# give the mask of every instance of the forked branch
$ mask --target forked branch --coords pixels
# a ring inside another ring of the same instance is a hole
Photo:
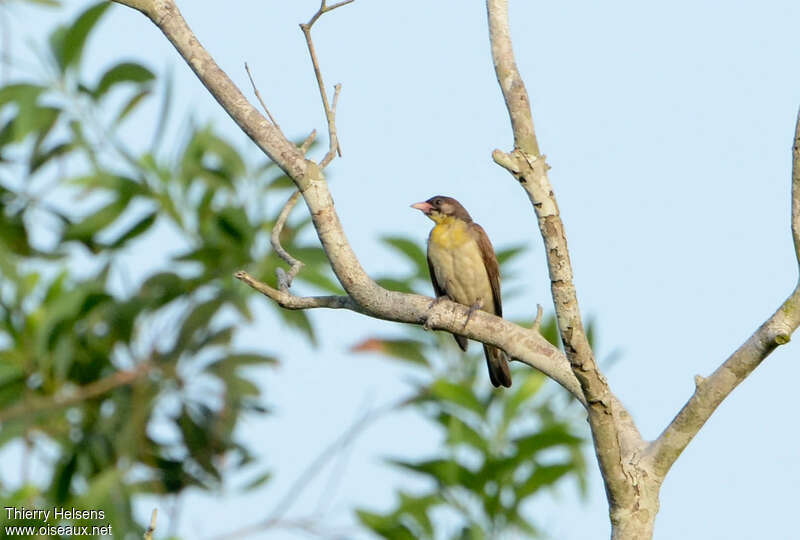
[[[553,301],[561,337],[574,374],[580,383],[582,392],[589,406],[589,420],[595,442],[595,448],[613,506],[631,503],[634,493],[624,466],[625,455],[644,445],[627,412],[611,392],[605,378],[597,366],[582,323],[565,233],[552,187],[548,178],[545,157],[541,154],[535,133],[529,97],[515,61],[510,34],[507,0],[487,0],[487,7],[492,55],[496,74],[510,117],[514,139],[514,150],[508,154],[496,149],[493,154],[495,161],[509,171],[520,183],[527,193],[536,214],[547,258]]]
[[[324,14],[351,3],[356,0],[346,0],[327,7],[326,0],[321,0],[320,7],[307,23],[301,23],[300,27],[304,34],[314,70],[327,122],[329,134],[329,150],[320,163],[320,168],[324,169],[333,159],[337,155],[342,155],[335,123],[336,110],[341,89],[341,84],[335,85],[332,107],[329,103],[320,67],[311,35],[311,30],[316,21]]]
[[[674,419],[648,450],[647,458],[651,460],[655,471],[662,479],[682,452],[725,398],[778,346],[788,343],[792,334],[800,325],[800,280],[798,285],[773,315],[763,323],[749,339],[743,344],[708,378],[697,377],[695,392]],[[793,142],[791,227],[796,256],[800,267],[800,111],[796,123]]]

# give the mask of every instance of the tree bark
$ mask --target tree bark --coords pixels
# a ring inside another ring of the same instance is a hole
[[[547,164],[536,137],[528,94],[518,70],[511,43],[507,0],[486,0],[492,56],[497,78],[505,100],[514,137],[514,148],[508,152],[495,150],[492,157],[520,183],[533,207],[546,252],[554,308],[566,355],[543,339],[537,328],[526,329],[482,311],[475,312],[464,327],[469,308],[444,300],[431,309],[431,298],[385,290],[367,275],[351,247],[340,223],[323,171],[339,150],[334,123],[337,90],[331,107],[328,103],[310,36],[310,28],[321,15],[351,0],[327,7],[324,1],[312,19],[302,27],[308,42],[328,122],[330,147],[327,155],[319,164],[305,158],[305,153],[288,140],[274,121],[270,122],[253,107],[197,40],[172,0],[112,0],[141,11],[157,25],[227,113],[268,157],[274,161],[295,183],[311,215],[314,227],[346,296],[300,297],[289,292],[290,279],[279,279],[278,290],[254,279],[245,272],[237,272],[236,277],[287,309],[331,308],[352,310],[371,317],[414,324],[458,334],[504,349],[507,353],[555,380],[586,406],[596,454],[608,499],[613,540],[645,540],[652,537],[659,506],[659,489],[671,466],[721,403],[775,348],[788,342],[800,323],[800,282],[779,309],[707,379],[696,375],[696,392],[656,440],[649,443],[643,440],[629,412],[614,394],[596,362],[583,327],[564,228],[552,186],[549,181]],[[800,265],[800,115],[794,137],[792,176],[792,232],[797,258]],[[284,254],[295,274],[303,264]]]

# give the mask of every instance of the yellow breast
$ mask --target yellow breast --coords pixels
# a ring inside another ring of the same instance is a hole
[[[455,301],[470,306],[478,302],[484,310],[493,312],[494,308],[491,286],[478,243],[469,232],[468,225],[460,220],[449,218],[438,223],[431,232],[429,240],[428,255],[432,264],[435,278],[440,287]]]

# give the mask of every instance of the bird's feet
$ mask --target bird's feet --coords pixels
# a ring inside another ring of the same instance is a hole
[[[466,319],[461,329],[464,330],[469,322],[474,312],[480,309],[482,309],[483,305],[483,300],[478,300],[470,306]]]
[[[427,331],[431,331],[434,321],[434,308],[447,296],[441,296],[436,298],[430,303],[424,324],[423,325],[423,329]]]

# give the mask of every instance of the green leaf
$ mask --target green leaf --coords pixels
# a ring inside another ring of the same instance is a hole
[[[56,144],[43,152],[36,149],[32,155],[30,160],[28,174],[32,175],[42,166],[54,158],[62,156],[74,150],[77,146],[73,141]]]
[[[496,255],[498,262],[501,266],[521,254],[524,253],[527,248],[526,244],[520,244],[513,246],[496,251]]]
[[[127,208],[128,202],[127,198],[121,198],[113,201],[100,209],[80,220],[67,226],[62,233],[62,241],[72,241],[76,240],[89,244],[92,242],[93,237],[116,220]]]
[[[356,513],[361,523],[373,531],[381,537],[393,540],[418,540],[418,536],[413,533],[407,526],[401,523],[393,516],[386,516],[362,510],[357,510]]]
[[[522,380],[522,384],[519,384],[516,389],[511,391],[511,394],[504,403],[503,414],[503,421],[506,426],[514,419],[521,406],[540,390],[544,382],[544,377],[537,373],[531,373]]]
[[[139,104],[143,99],[151,94],[151,90],[149,88],[145,88],[133,95],[120,110],[115,119],[113,124],[118,124],[128,116]]]
[[[306,312],[301,310],[294,310],[278,309],[277,312],[288,325],[298,330],[308,338],[315,348],[318,344],[314,330],[309,318]]]
[[[164,89],[162,94],[163,98],[162,100],[157,123],[150,147],[150,153],[153,154],[160,148],[162,137],[164,136],[169,121],[172,104],[173,86],[173,74],[171,69],[164,78]]]
[[[154,211],[148,214],[139,220],[126,231],[120,235],[117,239],[110,243],[107,247],[111,249],[117,249],[124,246],[129,241],[146,232],[155,222],[158,216],[158,212]]]
[[[428,537],[433,537],[434,533],[434,527],[429,515],[429,511],[442,502],[438,495],[414,496],[408,494],[401,491],[399,492],[400,502],[399,506],[395,513],[410,516],[418,525],[423,533]]]
[[[481,489],[483,482],[478,475],[454,460],[450,459],[432,459],[423,461],[415,462],[400,460],[389,460],[389,462],[397,466],[402,467],[435,479],[440,484],[446,486],[459,486],[474,490]]]
[[[137,62],[120,62],[106,71],[103,75],[92,93],[96,99],[100,98],[104,95],[116,85],[124,83],[130,83],[139,84],[149,82],[155,79],[153,72]]]
[[[244,175],[246,171],[246,167],[238,151],[226,141],[214,134],[210,127],[195,132],[184,150],[181,165],[181,179],[186,185],[197,178],[205,180],[207,184],[213,187],[230,187],[234,180]]]
[[[375,280],[381,287],[386,289],[406,293],[413,293],[415,292],[409,280],[403,280],[385,277],[380,277]]]
[[[391,247],[396,251],[404,255],[414,265],[417,277],[428,277],[428,273],[427,256],[421,247],[415,242],[407,238],[398,236],[384,236],[381,240],[387,245]]]
[[[447,430],[447,444],[454,445],[465,444],[472,447],[485,454],[489,451],[489,441],[471,426],[457,417],[447,413],[443,412],[438,415],[437,419]]]
[[[518,437],[510,441],[517,447],[517,455],[522,456],[532,456],[539,451],[552,448],[558,446],[577,447],[583,443],[583,439],[569,433],[567,425],[557,424],[531,434]]]
[[[57,57],[62,71],[69,67],[78,65],[81,59],[84,47],[90,33],[100,18],[110,6],[110,2],[103,1],[96,4],[84,11],[67,30],[63,38],[62,47],[60,53]]]
[[[418,341],[409,339],[395,339],[371,338],[362,341],[351,348],[350,352],[372,352],[426,366],[430,364],[422,352],[424,344]]]
[[[53,58],[56,62],[59,71],[63,72],[64,66],[64,42],[69,28],[65,25],[59,25],[53,29],[48,37],[48,44]]]
[[[549,342],[556,347],[561,348],[561,341],[555,317],[552,315],[547,315],[542,322],[540,328],[540,334]]]
[[[46,87],[30,83],[19,83],[15,84],[9,84],[0,88],[0,107],[12,102],[17,103],[20,107],[24,106],[31,107],[37,102],[38,98],[46,89]]]
[[[141,64],[133,62],[121,62],[108,69],[103,75],[93,93],[95,99],[101,98],[116,85],[124,83],[129,83],[140,84],[149,82],[155,79],[153,72]]]
[[[305,266],[298,275],[297,279],[314,286],[328,293],[339,295],[344,295],[345,293],[341,286],[335,280],[330,277],[323,271],[319,271],[313,267]]]
[[[98,171],[93,174],[78,177],[68,180],[69,184],[83,187],[89,190],[99,189],[117,194],[122,198],[131,198],[137,195],[147,195],[147,190],[145,186],[134,179],[124,176],[111,174],[105,171]]]
[[[563,463],[561,464],[549,465],[536,467],[531,475],[526,481],[515,487],[515,492],[518,499],[523,499],[533,494],[542,488],[552,485],[566,475],[575,470],[573,463]]]
[[[240,245],[249,246],[252,236],[253,228],[248,219],[246,213],[242,207],[225,207],[216,213],[216,219],[218,228],[232,241]]]
[[[234,353],[226,356],[212,362],[206,367],[206,370],[223,377],[242,367],[255,366],[268,364],[273,365],[277,363],[277,359],[271,356],[265,355],[258,353]]]
[[[149,277],[141,286],[137,296],[149,304],[152,309],[157,309],[188,292],[188,283],[176,274],[171,272],[162,272]]]
[[[48,7],[58,7],[62,4],[57,0],[23,0],[28,3],[36,4]]]
[[[293,180],[287,176],[283,175],[276,178],[269,182],[267,186],[267,191],[278,190],[284,190],[296,188],[296,186]],[[275,166],[274,162],[270,161],[266,163],[266,168],[271,168]]]
[[[453,383],[443,379],[437,379],[431,387],[431,394],[445,402],[449,402],[476,413],[481,418],[485,416],[486,410],[484,406],[470,389],[462,385]]]
[[[208,301],[197,304],[185,318],[174,347],[170,356],[178,357],[185,349],[194,349],[189,345],[195,340],[198,335],[208,331],[212,320],[224,303],[224,300],[218,296]]]
[[[257,477],[250,481],[242,487],[242,491],[249,491],[258,488],[262,486],[270,481],[272,477],[272,473],[266,472],[257,476]]]

